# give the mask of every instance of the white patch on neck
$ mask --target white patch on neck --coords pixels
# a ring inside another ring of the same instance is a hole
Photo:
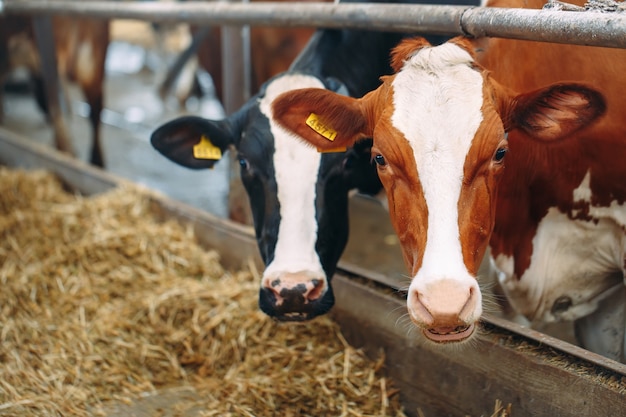
[[[591,205],[592,201],[591,178],[591,174],[588,170],[581,183],[577,188],[573,190],[573,202],[584,202],[590,204],[588,214],[595,219],[602,219],[606,218],[614,220],[618,224],[623,227],[626,227],[626,206],[618,204],[614,199],[609,206],[597,206]]]
[[[273,158],[281,220],[279,227],[274,259],[266,268],[264,276],[286,272],[312,271],[323,279],[324,272],[315,249],[318,228],[315,209],[316,185],[322,156],[314,148],[276,124],[271,116],[271,103],[281,93],[299,88],[324,88],[321,81],[311,76],[292,74],[277,78],[267,87],[265,97],[260,100],[260,110],[270,120],[270,129],[274,138],[275,152]]]
[[[514,275],[512,258],[501,255],[495,259],[495,264],[500,273],[499,279],[508,299],[516,311],[524,315],[529,319],[550,322],[561,320],[574,320],[593,312],[601,300],[610,294],[615,285],[621,285],[621,280],[626,244],[626,238],[620,226],[610,219],[603,219],[597,222],[591,221],[572,220],[565,214],[553,207],[540,222],[532,242],[533,250],[529,267],[519,278]],[[572,306],[565,311],[553,312],[552,308],[556,300],[562,297],[569,297],[572,301]]]
[[[402,70],[397,75],[393,83],[395,111],[391,119],[394,126],[403,133],[412,147],[429,214],[426,244],[422,266],[413,281],[421,281],[421,285],[427,285],[426,281],[444,278],[465,280],[470,276],[463,260],[458,223],[458,204],[462,184],[464,163],[477,130],[483,118],[481,111],[483,100],[483,79],[481,74],[470,66],[473,61],[468,52],[453,44],[447,43],[436,47],[422,49],[406,61]]]
[[[587,172],[581,183],[577,188],[573,190],[573,198],[574,202],[578,202],[583,201],[588,203],[592,202],[591,201],[592,192],[590,186],[590,177],[591,175],[589,170]]]

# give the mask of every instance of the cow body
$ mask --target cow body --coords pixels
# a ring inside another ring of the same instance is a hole
[[[509,136],[510,157],[507,161],[497,201],[495,227],[490,244],[491,252],[501,285],[514,309],[532,322],[551,322],[575,319],[576,335],[581,345],[616,360],[624,361],[624,344],[626,321],[626,291],[624,284],[626,253],[626,182],[626,165],[621,162],[626,156],[626,125],[623,120],[623,110],[626,105],[622,87],[626,85],[626,50],[508,40],[493,38],[480,41],[476,59],[488,69],[499,82],[517,91],[526,91],[546,84],[567,80],[587,83],[600,91],[606,101],[607,114],[590,128],[572,135],[567,140],[546,146],[530,139],[520,131],[512,131]],[[488,4],[495,7],[522,7],[520,0],[496,0]],[[521,62],[541,62],[527,71],[514,70]],[[533,0],[522,3],[531,8],[541,8],[544,2]]]
[[[24,67],[29,71],[34,82],[34,89],[37,101],[41,109],[48,114],[55,129],[55,138],[57,146],[60,150],[74,154],[62,117],[62,113],[55,103],[58,97],[50,97],[58,93],[59,86],[50,87],[49,83],[58,83],[57,72],[62,79],[77,83],[81,89],[90,108],[89,116],[93,138],[90,162],[98,166],[104,165],[100,140],[100,116],[103,109],[103,95],[106,55],[109,42],[109,22],[97,19],[79,19],[61,16],[52,17],[52,33],[42,33],[44,37],[53,37],[45,41],[54,41],[54,49],[58,68],[45,68],[49,60],[42,60],[35,38],[34,22],[35,18],[15,16],[8,18],[0,18],[0,53],[0,69],[0,83],[4,83],[10,72],[19,67]],[[48,86],[43,80],[45,76]]]
[[[358,100],[313,90],[303,90],[283,95],[273,102],[276,121],[320,148],[347,145],[361,137],[373,135],[372,154],[388,196],[391,219],[402,246],[405,262],[412,276],[407,303],[410,317],[430,341],[445,343],[470,340],[482,311],[482,296],[476,280],[479,265],[489,245],[502,274],[504,287],[514,306],[531,317],[539,311],[542,319],[579,319],[593,311],[604,301],[621,309],[609,311],[613,317],[623,315],[622,287],[616,288],[623,278],[623,212],[624,186],[621,182],[624,128],[617,114],[622,106],[614,107],[614,80],[606,86],[599,82],[604,75],[587,81],[594,89],[582,84],[584,77],[565,82],[552,67],[552,79],[537,79],[537,85],[500,83],[498,68],[501,64],[504,73],[534,78],[534,71],[519,71],[521,62],[549,62],[542,54],[543,44],[536,44],[511,62],[499,53],[512,46],[500,39],[502,50],[491,49],[490,40],[471,41],[461,38],[433,48],[421,38],[401,43],[394,51],[393,60],[397,74],[385,78],[382,86]],[[315,112],[323,125],[338,132],[332,143],[306,128],[301,121]],[[623,75],[626,60],[610,55],[604,59],[584,61],[602,71],[601,63],[611,61]],[[493,59],[490,73],[476,62],[477,46]],[[623,333],[624,321],[611,336],[614,343]],[[624,51],[603,51],[600,55]],[[577,281],[569,281],[580,271]],[[588,257],[579,259],[584,250]]]
[[[259,249],[266,266],[263,276],[259,299],[260,308],[269,315],[282,320],[306,320],[327,312],[335,302],[330,281],[348,238],[348,191],[355,188],[370,195],[382,188],[370,157],[369,142],[352,143],[346,152],[321,153],[299,141],[275,123],[271,105],[275,97],[285,92],[306,87],[326,91],[338,91],[357,97],[378,86],[380,75],[392,73],[388,58],[388,51],[402,38],[403,34],[345,30],[320,30],[315,33],[308,44],[289,69],[266,82],[259,92],[239,110],[225,120],[213,121],[191,118],[174,120],[157,129],[152,136],[152,143],[163,154],[179,164],[193,168],[208,168],[216,161],[199,160],[192,155],[192,149],[204,136],[223,152],[230,146],[237,148],[242,180],[249,197]]]

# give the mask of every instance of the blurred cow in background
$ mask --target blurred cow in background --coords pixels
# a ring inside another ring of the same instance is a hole
[[[90,108],[89,115],[93,137],[90,159],[91,164],[102,167],[104,163],[100,140],[100,117],[104,103],[103,93],[105,70],[105,62],[109,41],[109,22],[105,20],[71,18],[63,16],[54,16],[50,27],[45,18],[35,18],[18,16],[0,17],[0,84],[3,88],[11,73],[18,68],[24,68],[28,70],[38,105],[50,119],[55,131],[55,144],[59,150],[74,154],[61,109],[64,104],[59,102],[59,95],[62,90],[59,79],[76,83],[81,89]],[[0,99],[0,122],[4,113],[2,103]],[[45,55],[40,54],[38,47],[38,40],[42,51]],[[56,51],[56,57],[50,51]]]
[[[178,82],[175,94],[182,108],[187,99],[194,94],[203,94],[198,92],[198,78],[191,78],[185,83],[179,79],[187,63],[187,71],[192,71],[199,68],[206,71],[212,78],[215,95],[220,102],[224,102],[223,70],[222,61],[222,26],[201,27],[196,25],[190,25],[190,31],[193,39],[189,46],[171,66],[160,87],[159,92],[164,100]],[[276,75],[287,70],[315,32],[315,28],[291,28],[281,27],[251,26],[250,31],[250,90],[253,94],[259,91],[264,82]],[[317,0],[297,0],[301,2],[320,2]],[[332,0],[320,0],[327,3]]]

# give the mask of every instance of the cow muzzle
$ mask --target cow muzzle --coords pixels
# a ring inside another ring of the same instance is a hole
[[[424,336],[430,341],[437,343],[457,343],[467,341],[475,334],[476,324],[482,312],[481,303],[481,295],[476,281],[472,279],[471,282],[466,283],[453,280],[441,280],[433,282],[422,288],[418,286],[409,289],[409,296],[407,302],[408,310],[412,321],[421,329]]]
[[[282,273],[271,276],[263,277],[259,297],[259,305],[262,311],[271,317],[281,321],[305,321],[327,312],[335,302],[326,278],[309,272],[304,271],[293,273]]]

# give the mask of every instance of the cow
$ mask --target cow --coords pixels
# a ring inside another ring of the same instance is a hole
[[[491,258],[502,288],[515,311],[534,323],[573,321],[576,339],[581,346],[614,360],[625,362],[626,294],[624,279],[626,268],[626,205],[625,167],[621,162],[626,155],[626,125],[623,120],[623,109],[626,103],[620,87],[626,85],[626,50],[489,38],[475,41],[477,61],[487,68],[499,82],[517,91],[539,88],[543,84],[561,82],[565,80],[587,83],[600,92],[606,101],[606,113],[598,123],[548,147],[538,144],[520,131],[510,132],[509,147],[511,153],[497,199],[495,228],[490,241]],[[538,0],[492,0],[487,5],[491,7],[523,7],[539,9],[545,2]],[[544,63],[527,72],[515,69],[521,59]],[[584,0],[571,2],[583,7]],[[527,173],[522,178],[514,174]]]
[[[435,47],[420,38],[404,41],[395,48],[391,57],[396,74],[383,78],[382,85],[358,100],[317,89],[305,89],[280,95],[273,103],[274,118],[279,124],[320,149],[350,145],[361,138],[373,136],[372,156],[387,194],[391,221],[398,235],[406,265],[412,277],[407,296],[408,315],[428,341],[443,344],[468,342],[476,333],[483,310],[482,296],[477,279],[478,268],[488,246],[503,275],[504,288],[514,306],[531,318],[582,320],[615,292],[623,300],[624,234],[626,186],[622,182],[626,167],[621,161],[626,154],[625,127],[620,116],[623,99],[615,83],[625,75],[625,51],[569,47],[570,56],[555,45],[528,43],[514,50],[515,41],[471,40],[460,37]],[[617,351],[598,351],[620,360],[624,323],[609,336],[618,346]],[[321,130],[336,132],[331,141],[309,128],[305,122],[314,113]],[[574,82],[558,74],[572,62],[569,72]],[[623,317],[623,303],[619,307],[614,314]],[[491,66],[484,68],[476,59],[482,54],[482,61]],[[525,71],[524,63],[533,64],[533,70]]]
[[[379,76],[392,73],[388,58],[389,50],[406,34],[327,29],[317,31],[289,69],[267,81],[258,93],[238,110],[224,120],[212,121],[190,116],[173,120],[158,128],[151,137],[152,145],[165,156],[183,166],[199,169],[212,167],[225,150],[232,146],[237,150],[242,179],[249,198],[258,246],[266,268],[263,274],[259,296],[260,310],[279,320],[308,320],[328,312],[334,303],[331,280],[348,238],[347,199],[349,189],[355,189],[373,195],[382,188],[370,157],[370,139],[331,151],[348,150],[344,152],[319,153],[292,137],[274,122],[271,107],[272,100],[280,94],[297,88],[312,87],[359,97],[380,84]],[[214,155],[213,159],[202,159]]]
[[[263,84],[272,77],[285,71],[289,68],[315,32],[315,28],[296,28],[252,26],[250,30],[251,92],[258,92]],[[209,35],[198,49],[198,62],[213,78],[216,96],[223,102],[224,94],[222,82],[223,74],[222,62],[220,58],[222,49],[221,30],[217,26],[210,30]],[[302,2],[309,2],[318,0],[298,0]]]
[[[35,38],[35,18],[22,16],[0,17],[0,84],[3,85],[10,73],[19,67],[24,67],[30,72],[33,81],[35,96],[39,107],[50,117],[55,130],[56,147],[67,153],[74,154],[60,109],[57,111],[53,96],[59,91],[58,84],[49,90],[51,83],[59,83],[54,70],[58,70],[59,77],[77,83],[80,87],[90,108],[89,117],[93,138],[89,161],[96,166],[103,167],[104,161],[100,137],[100,116],[103,109],[105,65],[106,56],[109,43],[109,24],[108,20],[88,19],[80,19],[64,16],[52,16],[52,33],[43,33],[44,41],[54,41],[54,49],[58,68],[46,68],[45,64],[51,61],[42,59]],[[47,75],[48,86],[43,80]],[[0,104],[0,120],[2,116],[2,109]]]
[[[316,30],[308,27],[296,28],[252,26],[250,30],[250,91],[258,92],[267,80],[289,69],[292,64]],[[159,94],[163,99],[173,87],[185,64],[195,55],[199,66],[210,74],[213,81],[215,95],[220,102],[224,102],[223,72],[222,61],[222,43],[221,28],[217,26],[208,27],[204,26],[190,25],[189,29],[192,36],[192,41],[187,49],[183,51],[169,70],[159,88]],[[184,103],[191,94],[196,93],[194,89],[195,85],[178,86],[177,97],[179,102]],[[299,0],[304,3],[318,0]],[[198,80],[192,80],[197,84]]]

